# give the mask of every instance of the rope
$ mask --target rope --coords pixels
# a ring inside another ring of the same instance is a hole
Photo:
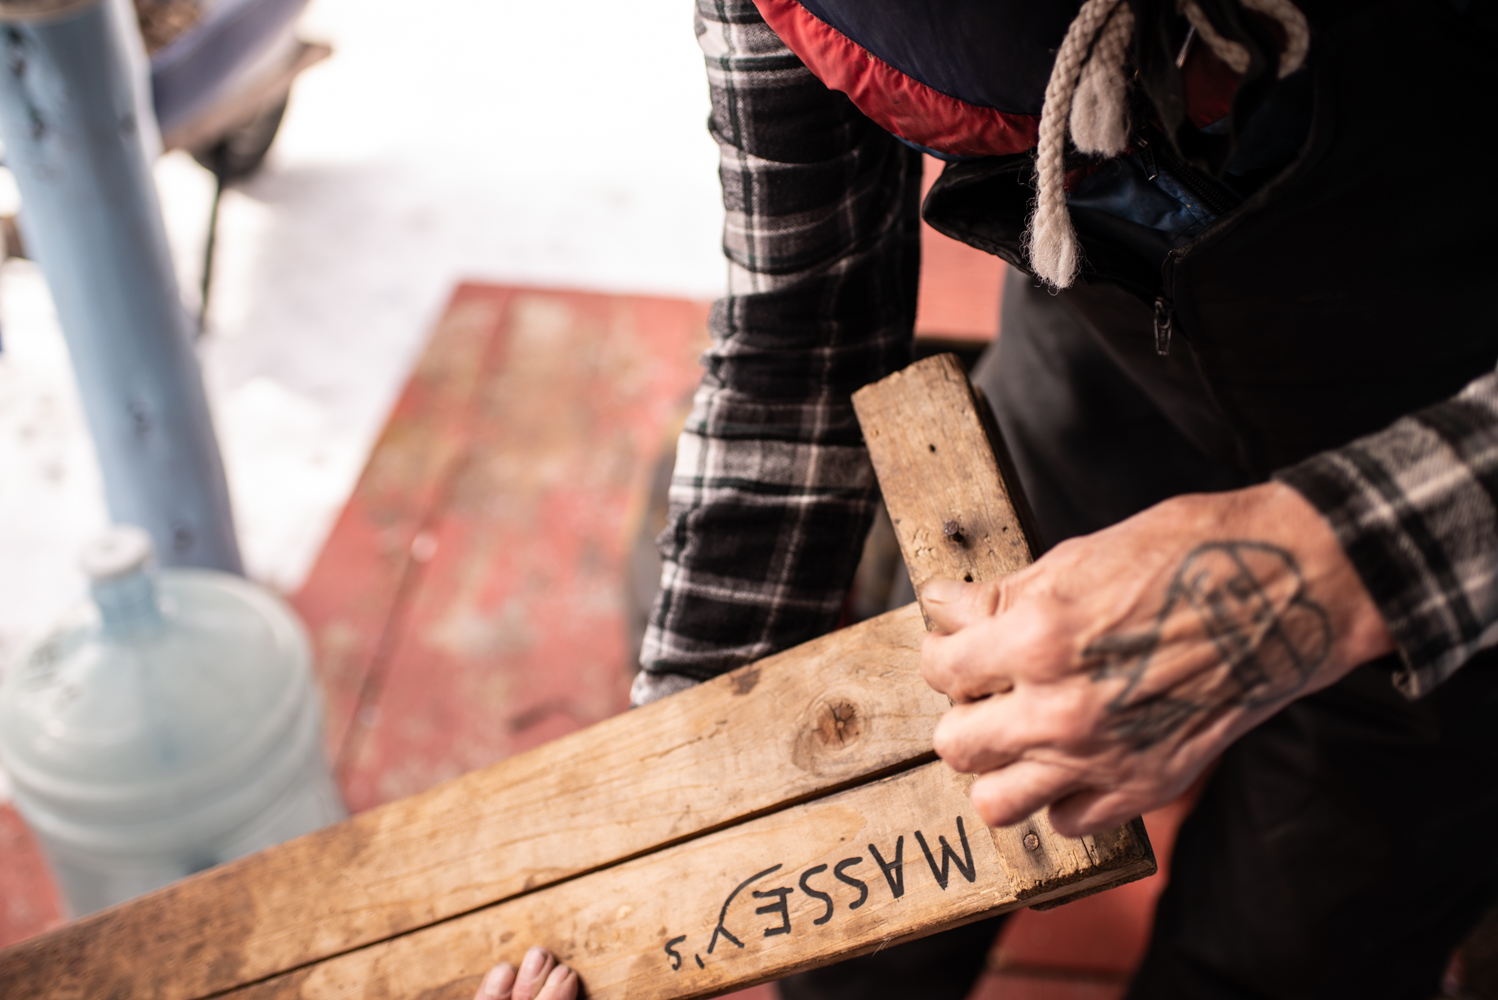
[[[1267,15],[1279,22],[1285,31],[1287,37],[1286,46],[1280,56],[1279,78],[1283,78],[1300,69],[1304,62],[1310,46],[1310,30],[1306,17],[1291,0],[1243,0],[1244,6]]]
[[[1029,233],[1029,256],[1034,273],[1052,287],[1065,288],[1071,285],[1080,266],[1080,247],[1065,204],[1063,157],[1068,122],[1082,64],[1099,31],[1122,0],[1086,0],[1069,28],[1060,48],[1044,95],[1037,150],[1037,198]],[[1095,88],[1101,94],[1106,88]]]
[[[1301,68],[1309,48],[1310,31],[1305,15],[1289,0],[1240,0],[1245,8],[1258,11],[1276,20],[1285,31],[1287,40],[1285,48],[1280,57],[1278,76],[1282,78]],[[1240,43],[1226,38],[1218,32],[1195,0],[1180,0],[1179,8],[1216,56],[1237,73],[1242,74],[1248,69],[1250,61],[1248,50]]]
[[[1134,29],[1134,15],[1128,3],[1119,3],[1108,18],[1094,44],[1091,56],[1082,66],[1069,118],[1072,139],[1077,148],[1085,153],[1112,156],[1120,155],[1127,147],[1130,128],[1127,103],[1127,77],[1124,66]]]
[[[1063,159],[1068,129],[1077,148],[1087,154],[1117,156],[1127,147],[1129,130],[1126,62],[1136,20],[1127,0],[1085,0],[1058,50],[1043,102],[1036,157],[1037,195],[1027,237],[1027,249],[1033,272],[1055,290],[1072,285],[1081,265],[1081,248],[1066,205]],[[1311,39],[1307,20],[1291,0],[1241,0],[1243,6],[1271,17],[1283,26],[1287,41],[1279,60],[1280,78],[1302,67]],[[1219,34],[1195,0],[1177,0],[1178,7],[1218,58],[1240,75],[1248,69],[1251,55],[1243,45]]]

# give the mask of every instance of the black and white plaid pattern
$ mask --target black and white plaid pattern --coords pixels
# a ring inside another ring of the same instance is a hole
[[[712,102],[710,129],[720,146],[726,219],[724,245],[730,268],[729,294],[712,309],[705,375],[680,442],[670,491],[670,523],[661,537],[662,582],[645,639],[633,698],[641,704],[834,629],[869,526],[877,487],[850,401],[852,391],[908,364],[918,277],[920,156],[865,118],[843,94],[827,90],[765,24],[750,0],[699,0],[696,29],[707,62]]]
[[[1406,665],[1395,681],[1410,698],[1426,693],[1457,670],[1474,652],[1498,642],[1498,377],[1497,373],[1478,379],[1456,397],[1399,420],[1388,429],[1280,472],[1277,477],[1302,493],[1326,516],[1385,618]]]

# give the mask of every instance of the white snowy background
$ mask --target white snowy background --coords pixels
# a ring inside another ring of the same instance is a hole
[[[300,78],[278,140],[261,174],[223,195],[207,328],[199,349],[250,575],[285,592],[300,585],[353,484],[415,357],[455,282],[466,279],[711,298],[724,281],[715,148],[706,133],[707,88],[693,32],[691,0],[541,4],[511,0],[313,0],[302,22],[302,37],[332,43],[335,55]],[[75,553],[107,521],[98,471],[44,278],[35,264],[12,260],[0,273],[0,669],[86,590]],[[186,301],[194,308],[213,189],[212,177],[181,152],[161,159],[155,172]],[[0,210],[13,211],[18,200],[9,176],[0,176]]]

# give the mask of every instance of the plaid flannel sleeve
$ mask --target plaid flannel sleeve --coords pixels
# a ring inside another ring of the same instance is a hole
[[[1498,372],[1473,381],[1460,395],[1401,419],[1387,429],[1284,470],[1275,476],[1300,492],[1326,516],[1383,615],[1404,662],[1395,684],[1411,699],[1426,693],[1449,677],[1478,650],[1498,643]]]
[[[920,156],[864,117],[846,97],[819,82],[764,23],[750,0],[698,0],[696,30],[707,64],[711,98],[710,131],[720,145],[729,290],[710,312],[711,347],[704,357],[705,373],[678,445],[667,526],[658,543],[663,559],[661,586],[648,626],[632,697],[639,705],[834,629],[872,517],[877,487],[850,401],[852,391],[903,366],[909,359],[918,276]]]

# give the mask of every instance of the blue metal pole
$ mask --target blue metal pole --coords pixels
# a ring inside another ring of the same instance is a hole
[[[136,27],[113,0],[0,0],[0,134],[23,201],[21,217],[28,248],[46,275],[68,346],[102,470],[112,520],[139,525],[151,534],[162,563],[242,571],[223,468],[192,343],[191,323],[181,304],[143,134],[128,46]]]

